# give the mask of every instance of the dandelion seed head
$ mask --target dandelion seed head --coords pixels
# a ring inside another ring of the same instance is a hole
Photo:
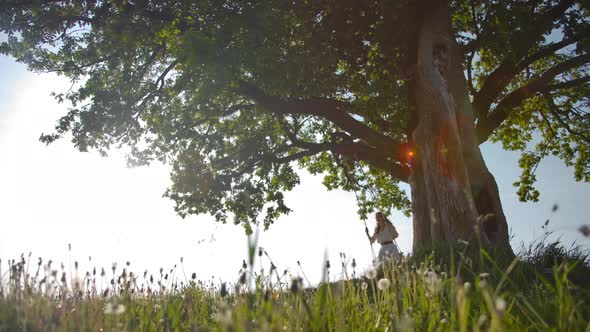
[[[362,290],[366,290],[368,288],[368,284],[366,282],[362,282],[361,284],[361,288]]]
[[[507,302],[502,298],[497,298],[495,302],[495,305],[497,312],[501,314],[502,313],[506,310],[507,306]]]
[[[376,269],[370,268],[365,272],[365,276],[369,279],[374,279],[377,275]]]
[[[448,322],[447,318],[442,318],[444,319],[441,319],[440,323],[443,324],[449,323]]]
[[[491,275],[489,273],[485,272],[484,273],[480,273],[479,276],[480,278],[485,279],[483,278],[487,278]]]
[[[120,315],[124,313],[126,309],[126,307],[124,305],[120,304],[114,304],[110,302],[108,302],[107,304],[106,302],[104,309],[104,313],[108,315]]]
[[[377,284],[378,288],[378,289],[383,291],[389,288],[391,284],[390,280],[386,278],[383,278],[379,280]]]
[[[471,284],[470,282],[465,282],[463,286],[465,290],[470,290],[472,285]]]
[[[118,315],[123,314],[125,312],[126,308],[124,305],[120,304],[119,304],[115,310],[115,314]]]
[[[441,289],[442,289],[442,281],[439,279],[437,274],[433,271],[428,271],[424,273],[424,280],[426,287],[427,292],[428,290],[428,295],[432,296],[435,293]]]

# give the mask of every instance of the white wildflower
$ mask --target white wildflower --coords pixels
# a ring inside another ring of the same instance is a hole
[[[379,290],[383,290],[382,291],[390,287],[391,283],[389,279],[385,278],[383,278],[379,280],[377,285]]]
[[[506,310],[507,306],[507,302],[502,298],[497,298],[495,302],[495,305],[497,312],[501,314],[502,313]]]
[[[487,278],[491,275],[489,273],[485,272],[484,273],[480,273],[479,276],[479,277],[483,279],[483,278]]]
[[[362,282],[361,284],[361,288],[362,290],[366,290],[368,288],[368,284],[366,282]]]
[[[116,309],[115,312],[116,315],[119,315],[124,313],[126,309],[125,305],[119,304]]]
[[[440,323],[443,324],[449,323],[448,322],[448,320],[446,318],[442,318],[444,319],[441,319]]]
[[[482,328],[487,322],[487,316],[485,315],[481,315],[478,320],[478,324],[477,322],[478,327]]]
[[[104,312],[105,314],[114,315],[119,315],[124,313],[126,309],[124,305],[120,304],[114,304],[109,302],[105,305]]]
[[[488,285],[488,284],[485,280],[481,280],[478,285],[480,289],[481,287],[482,289],[487,287]]]
[[[369,279],[374,279],[377,275],[376,269],[370,268],[365,272],[365,276]]]
[[[425,275],[424,280],[427,287],[427,291],[428,291],[430,296],[438,291],[442,288],[442,281],[437,277],[439,276],[435,273],[437,272],[429,271],[425,273]]]

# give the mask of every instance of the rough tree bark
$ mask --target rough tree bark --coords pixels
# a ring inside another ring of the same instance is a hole
[[[473,241],[509,248],[508,230],[501,204],[495,179],[486,167],[476,139],[474,116],[469,99],[460,55],[450,27],[449,5],[447,1],[423,1],[418,27],[411,52],[414,57],[410,92],[414,114],[414,125],[410,135],[417,150],[409,181],[412,192],[413,226],[414,230],[414,248],[426,247],[440,243],[452,243],[458,240]]]

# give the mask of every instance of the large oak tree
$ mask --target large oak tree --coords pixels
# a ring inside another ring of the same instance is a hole
[[[536,200],[539,194],[534,188],[536,164],[549,153],[557,156],[574,169],[576,180],[590,181],[589,50],[590,20],[583,2],[568,0],[415,0],[367,1],[345,0],[324,1],[64,0],[1,0],[0,5],[0,29],[7,37],[0,50],[39,72],[56,72],[71,79],[72,89],[55,95],[58,100],[72,103],[68,113],[59,120],[54,133],[42,135],[41,141],[49,143],[69,133],[74,144],[81,150],[95,149],[103,153],[113,147],[126,147],[130,164],[141,165],[156,160],[171,163],[173,184],[165,194],[175,201],[179,215],[210,213],[224,223],[228,218],[250,229],[252,223],[263,222],[267,228],[279,215],[289,212],[282,195],[300,182],[295,166],[324,175],[325,187],[356,191],[361,217],[376,209],[399,209],[413,216],[414,247],[440,241],[470,240],[476,238],[492,245],[509,247],[507,226],[494,176],[487,169],[478,145],[486,141],[501,142],[506,149],[521,151],[522,176],[516,183],[521,200]],[[402,182],[410,183],[411,201],[398,186]]]

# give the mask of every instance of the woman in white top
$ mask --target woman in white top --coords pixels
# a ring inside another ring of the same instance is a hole
[[[369,238],[370,242],[373,243],[376,241],[381,244],[378,256],[378,262],[381,262],[387,258],[388,256],[399,257],[400,253],[397,248],[393,241],[398,237],[398,233],[396,229],[392,223],[384,216],[382,212],[377,212],[375,216],[377,223],[373,235],[371,236],[367,228],[365,228],[366,233]]]

